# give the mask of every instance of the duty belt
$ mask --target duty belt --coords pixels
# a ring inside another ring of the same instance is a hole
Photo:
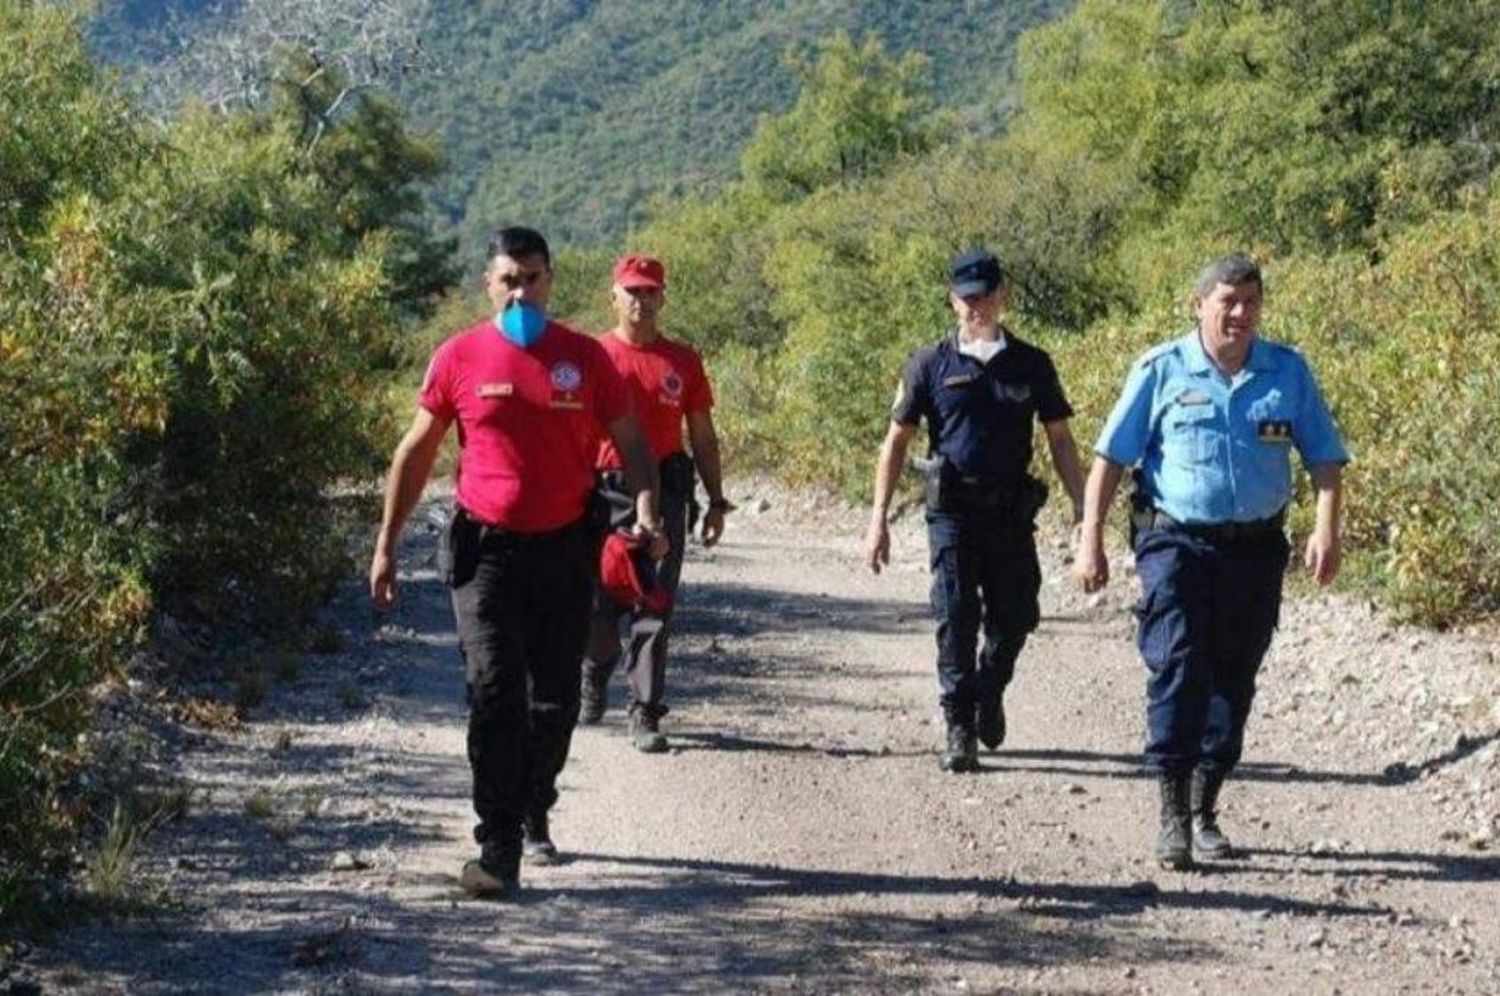
[[[1153,513],[1152,524],[1153,528],[1165,531],[1181,533],[1214,541],[1230,541],[1263,537],[1282,532],[1285,521],[1285,508],[1270,517],[1249,521],[1233,521],[1218,523],[1182,523],[1158,510]]]

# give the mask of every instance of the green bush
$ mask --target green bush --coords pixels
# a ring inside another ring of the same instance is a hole
[[[230,116],[198,110],[165,130],[141,121],[87,59],[71,14],[5,1],[0,4],[0,116],[9,123],[0,145],[0,442],[7,469],[0,483],[0,748],[0,852],[28,861],[44,860],[78,813],[58,793],[75,759],[75,734],[90,720],[88,690],[144,631],[154,608],[210,618],[276,616],[306,604],[344,565],[327,490],[337,482],[368,478],[382,464],[390,430],[378,389],[397,350],[400,313],[419,313],[428,291],[400,277],[413,252],[430,250],[409,232],[390,232],[370,216],[399,225],[406,187],[434,165],[421,146],[404,146],[392,117],[362,103],[315,148],[307,141],[303,106],[292,100],[261,113]]]

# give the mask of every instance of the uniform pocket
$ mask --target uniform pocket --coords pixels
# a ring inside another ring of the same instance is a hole
[[[1165,451],[1179,462],[1187,464],[1207,463],[1216,460],[1223,433],[1217,422],[1216,412],[1212,405],[1199,405],[1181,406],[1168,415],[1163,424],[1163,446]]]

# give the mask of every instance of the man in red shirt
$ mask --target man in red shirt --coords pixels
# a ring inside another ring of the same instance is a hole
[[[395,451],[385,490],[383,515],[370,569],[371,598],[382,611],[394,604],[395,552],[403,525],[419,500],[448,426],[456,424],[460,451],[453,516],[439,546],[439,574],[450,584],[470,707],[467,742],[481,857],[464,865],[459,883],[472,894],[502,894],[516,887],[522,850],[539,862],[556,860],[546,817],[557,796],[555,781],[565,762],[579,709],[580,659],[589,618],[597,544],[588,513],[594,484],[595,440],[605,431],[621,455],[625,487],[656,556],[665,552],[655,505],[656,475],[622,381],[597,341],[544,317],[553,277],[544,237],[529,228],[502,228],[490,240],[485,284],[498,315],[439,345],[428,368],[414,422]]]
[[[660,508],[670,548],[657,569],[657,585],[673,596],[679,580],[696,467],[709,497],[701,538],[710,547],[722,536],[725,514],[733,508],[723,495],[718,441],[711,414],[714,397],[698,352],[659,333],[658,317],[665,300],[664,266],[652,257],[630,255],[618,260],[613,272],[612,302],[619,324],[599,340],[627,386],[661,481]],[[598,593],[583,671],[581,723],[597,723],[605,712],[608,680],[621,657],[620,617],[629,615],[628,642],[623,655],[630,694],[630,735],[635,748],[648,753],[665,752],[669,745],[659,729],[659,718],[668,711],[663,701],[670,611],[660,614],[615,602],[602,592]],[[621,451],[606,439],[597,454],[601,492],[610,500],[615,526],[632,523],[632,503],[623,489]],[[684,421],[693,454],[690,458],[683,450]]]

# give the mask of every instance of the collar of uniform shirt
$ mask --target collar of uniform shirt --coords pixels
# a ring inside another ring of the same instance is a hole
[[[982,363],[986,363],[1006,348],[1007,338],[1005,330],[1001,328],[997,332],[996,340],[967,339],[963,337],[961,332],[956,335],[958,351],[962,354],[974,357]]]

